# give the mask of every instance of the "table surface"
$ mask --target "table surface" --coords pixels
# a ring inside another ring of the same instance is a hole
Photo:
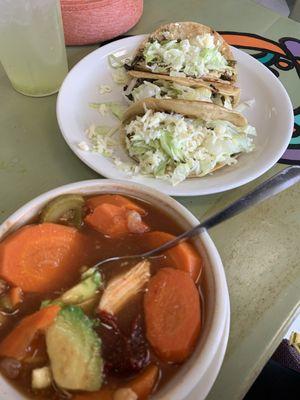
[[[299,185],[286,191],[274,198],[211,230],[211,235],[222,257],[229,287],[231,306],[231,325],[229,342],[224,362],[219,375],[207,399],[212,400],[227,400],[241,399],[279,343],[284,332],[298,311],[300,283],[300,217],[299,213],[300,189]],[[0,155],[0,222],[27,201],[48,190],[67,183],[100,177],[82,163],[71,151],[63,140],[58,127],[55,112],[56,95],[43,98],[26,97],[14,91],[0,65],[0,132],[1,136]],[[146,0],[142,20],[128,34],[147,33],[160,24],[178,20],[192,20],[205,23],[220,31],[248,32],[257,34],[277,42],[282,37],[300,37],[300,24],[282,17],[251,2],[235,0],[184,0]],[[250,184],[225,193],[193,198],[177,198],[180,202],[193,212],[200,219],[216,211],[285,166],[278,163],[266,174]],[[300,102],[299,80],[295,71],[280,72],[280,78],[286,87],[296,107]],[[68,54],[70,67],[96,47],[94,46],[68,48]]]

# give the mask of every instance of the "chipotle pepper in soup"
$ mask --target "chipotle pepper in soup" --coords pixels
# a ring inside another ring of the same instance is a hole
[[[112,256],[136,254],[158,247],[182,231],[175,221],[151,205],[134,198],[111,194],[99,195],[86,198],[76,194],[66,194],[53,199],[32,222],[6,237],[0,244],[0,371],[21,392],[33,399],[118,400],[148,399],[175,375],[181,364],[192,354],[201,331],[201,308],[199,292],[199,278],[202,267],[202,258],[191,244],[183,243],[169,250],[161,257],[134,263],[108,263],[97,269],[91,267],[98,261]]]

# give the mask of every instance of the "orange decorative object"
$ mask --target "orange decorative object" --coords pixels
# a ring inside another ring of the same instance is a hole
[[[243,48],[256,49],[260,49],[269,50],[275,53],[279,53],[280,54],[285,55],[285,52],[277,45],[273,43],[267,41],[262,38],[242,34],[230,33],[223,33],[222,36],[226,42],[233,46],[238,46]]]
[[[143,0],[61,0],[62,15],[65,35],[65,41],[67,45],[82,45],[102,42],[118,36],[126,32],[136,24],[142,15],[143,9]]]

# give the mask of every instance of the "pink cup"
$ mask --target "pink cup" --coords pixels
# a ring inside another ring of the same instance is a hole
[[[62,15],[64,28],[65,40],[67,45],[82,45],[96,43],[108,40],[123,34],[135,25],[141,17],[143,9],[143,0],[61,0]]]

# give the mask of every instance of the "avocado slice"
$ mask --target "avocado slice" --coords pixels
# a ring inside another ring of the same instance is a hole
[[[92,268],[91,268],[82,275],[83,280],[73,287],[62,294],[59,298],[52,300],[46,300],[41,303],[41,308],[48,306],[51,304],[66,305],[76,305],[80,306],[88,300],[93,298],[97,299],[97,291],[102,287],[103,283],[102,278],[100,272]]]
[[[95,391],[99,389],[102,383],[103,361],[101,355],[101,341],[93,329],[93,323],[83,312],[79,307],[69,305],[63,308],[59,313],[54,322],[48,329],[46,333],[46,342],[53,378],[57,385],[65,389],[74,390]]]
[[[64,293],[59,299],[63,304],[78,304],[83,302],[93,297],[102,284],[101,274],[97,270],[76,285]]]
[[[81,227],[82,223],[83,206],[85,202],[84,198],[78,194],[65,194],[55,198],[48,203],[43,209],[40,217],[40,221],[43,222],[61,223],[60,219],[63,218],[68,225],[74,226],[79,229]]]

